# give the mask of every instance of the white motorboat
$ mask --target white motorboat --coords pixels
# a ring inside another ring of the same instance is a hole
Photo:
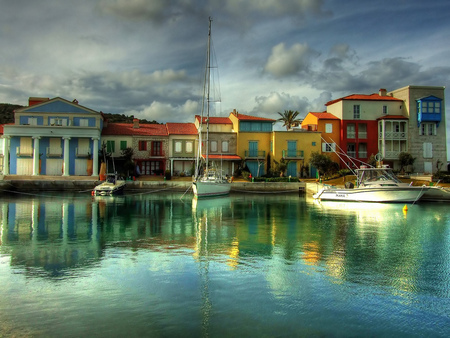
[[[208,46],[207,51],[207,61],[205,73],[205,79],[203,101],[199,132],[199,143],[197,159],[196,170],[192,186],[195,198],[206,197],[211,197],[228,195],[231,189],[231,182],[227,178],[223,176],[222,171],[215,168],[210,167],[209,158],[209,127],[210,105],[212,101],[210,95],[211,69],[211,25],[212,19],[209,18]],[[204,123],[206,126],[206,138],[205,155],[202,154],[202,146],[203,140],[202,135]],[[201,168],[203,166],[203,159],[205,160],[203,174]],[[205,112],[206,118],[205,120],[203,116]]]
[[[355,170],[357,178],[355,188],[350,183],[344,188],[340,188],[332,186],[325,186],[317,193],[312,196],[316,199],[335,201],[370,202],[397,202],[408,203],[417,201],[431,188],[426,186],[413,186],[410,184],[401,182],[395,175],[390,167],[383,165],[384,166],[375,168],[364,166]]]
[[[95,195],[105,196],[108,195],[116,195],[122,193],[126,185],[126,184],[125,180],[121,179],[117,174],[108,174],[107,173],[105,182],[102,183],[98,185],[93,189],[92,194]]]

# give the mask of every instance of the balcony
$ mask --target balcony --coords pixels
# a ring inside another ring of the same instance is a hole
[[[354,131],[347,131],[347,137],[348,139],[352,139],[356,138],[356,132]]]
[[[401,132],[385,131],[384,134],[384,139],[387,140],[407,140],[407,133],[405,132]],[[380,140],[383,139],[383,132],[380,132],[379,134],[379,138]]]
[[[76,150],[75,155],[76,153],[76,157],[81,158],[90,158],[90,157],[92,153],[90,148],[78,148],[77,146]]]
[[[33,157],[33,150],[32,148],[24,147],[18,147],[16,153],[17,157]]]
[[[254,151],[246,150],[245,153],[245,159],[265,159],[266,155],[266,152],[264,151]]]
[[[303,159],[304,157],[304,151],[302,150],[282,150],[282,158],[287,159]]]
[[[47,147],[46,152],[46,157],[53,157],[55,158],[62,157],[62,147],[56,148]]]

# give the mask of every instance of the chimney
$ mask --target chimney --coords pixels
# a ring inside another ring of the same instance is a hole
[[[379,90],[379,95],[382,96],[386,96],[387,92],[386,89],[382,88],[380,89]]]
[[[135,118],[133,120],[133,128],[139,128],[139,119]]]
[[[237,117],[239,113],[235,110],[237,109],[233,109],[233,115],[235,115]]]
[[[76,99],[75,98],[72,102],[76,104],[78,104],[78,100]]]
[[[35,97],[29,97],[29,106],[33,106],[50,100],[49,98]]]

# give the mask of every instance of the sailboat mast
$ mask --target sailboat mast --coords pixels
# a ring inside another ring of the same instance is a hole
[[[209,17],[208,43],[207,46],[207,55],[206,78],[206,173],[208,173],[209,167],[209,125],[210,103],[210,82],[211,60],[211,33],[212,19],[213,18]]]

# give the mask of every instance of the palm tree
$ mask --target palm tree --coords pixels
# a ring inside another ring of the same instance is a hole
[[[282,117],[277,120],[278,121],[285,123],[282,125],[287,127],[286,128],[287,130],[291,129],[292,126],[296,124],[300,124],[302,121],[303,120],[297,119],[298,114],[299,116],[299,111],[285,110],[284,113],[277,112]]]

